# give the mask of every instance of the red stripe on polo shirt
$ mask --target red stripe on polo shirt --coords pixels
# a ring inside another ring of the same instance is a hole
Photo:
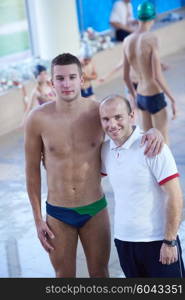
[[[177,174],[174,174],[166,178],[159,182],[159,185],[161,185],[173,179],[174,178],[181,176],[178,174],[180,173],[175,173]]]
[[[108,174],[104,173],[101,172],[102,177],[103,176],[108,176],[106,175]]]

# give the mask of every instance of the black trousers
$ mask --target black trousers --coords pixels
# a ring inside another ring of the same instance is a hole
[[[152,277],[165,278],[169,277],[180,278],[184,278],[185,276],[184,266],[182,258],[182,252],[179,239],[178,237],[178,247],[177,245],[178,253],[178,261],[169,265],[163,264],[159,261],[160,249],[163,241],[143,242],[129,242],[121,241],[117,239],[114,240],[117,250],[121,267],[126,277],[132,278],[135,277],[147,277],[151,278]]]

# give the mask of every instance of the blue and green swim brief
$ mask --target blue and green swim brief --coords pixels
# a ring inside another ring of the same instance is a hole
[[[84,206],[77,207],[73,208],[69,208],[52,205],[47,202],[46,203],[46,210],[47,214],[65,223],[73,226],[79,228],[83,226],[88,220],[102,210],[107,206],[107,202],[105,197],[104,195],[101,199],[91,204]]]

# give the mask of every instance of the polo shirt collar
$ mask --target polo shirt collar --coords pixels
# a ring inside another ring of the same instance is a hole
[[[139,127],[140,126],[133,126],[134,128],[134,130],[130,137],[126,140],[127,141],[120,146],[117,146],[114,142],[114,141],[110,139],[110,148],[111,150],[122,149],[129,149],[134,142],[138,139],[139,136],[140,138],[141,132],[141,131]]]

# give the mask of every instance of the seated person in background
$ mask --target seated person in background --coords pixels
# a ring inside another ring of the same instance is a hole
[[[34,72],[34,73],[36,80],[36,86],[32,94],[32,102],[37,102],[37,104],[41,104],[40,105],[48,101],[52,101],[55,96],[49,79],[49,75],[45,66],[40,65],[36,65]]]
[[[95,100],[95,97],[91,81],[94,80],[96,80],[97,76],[97,73],[94,65],[92,61],[92,57],[90,54],[86,53],[86,55],[85,53],[81,62],[84,81],[83,86],[81,89],[81,96],[86,98],[90,98],[91,100]]]
[[[122,0],[115,2],[115,3],[112,10],[110,18],[110,22],[111,26],[115,29],[115,37],[117,41],[123,41],[126,36],[127,36],[135,30],[136,26],[138,23],[138,21],[134,19],[133,12],[132,3],[131,5],[130,0]]]
[[[36,64],[34,71],[34,75],[36,79],[36,85],[32,92],[31,99],[28,103],[27,106],[23,120],[23,122],[28,113],[36,106],[39,105],[41,105],[49,101],[53,101],[55,98],[55,94],[52,88],[51,81],[50,83],[49,75],[45,66],[38,64],[37,66]]]

